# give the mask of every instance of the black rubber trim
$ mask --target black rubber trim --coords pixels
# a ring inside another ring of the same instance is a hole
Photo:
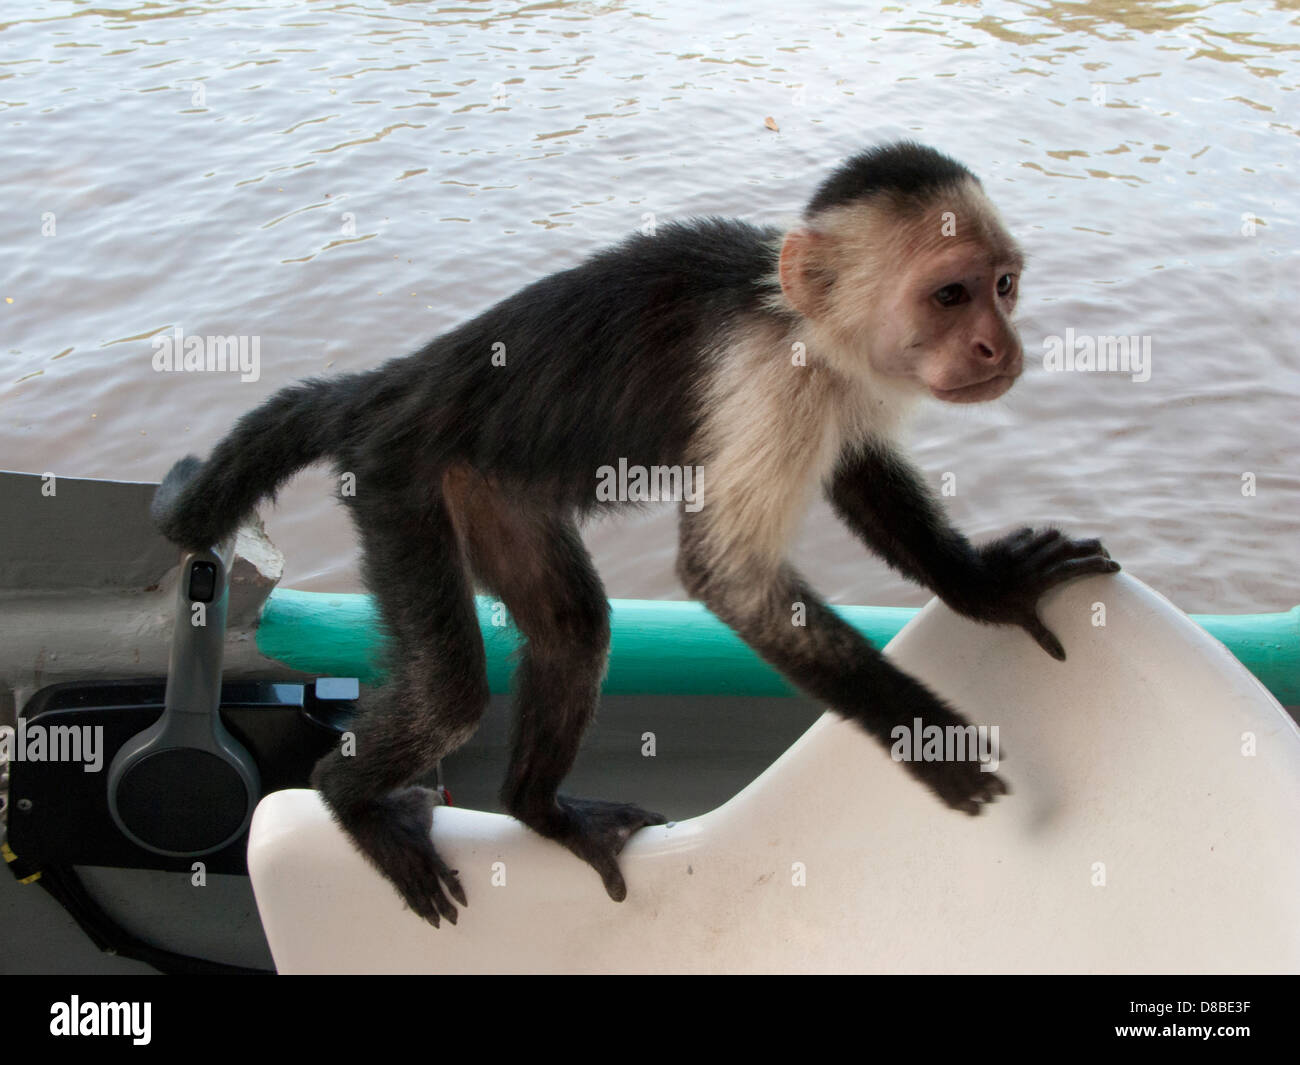
[[[275,975],[274,970],[238,966],[171,952],[145,943],[117,924],[87,891],[74,867],[60,865],[43,868],[37,881],[70,915],[95,946],[102,951],[148,964],[161,973],[171,975]]]

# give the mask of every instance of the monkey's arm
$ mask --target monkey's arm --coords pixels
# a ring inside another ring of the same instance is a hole
[[[887,749],[897,740],[896,729],[912,730],[918,717],[928,726],[967,728],[969,723],[922,683],[896,667],[818,597],[791,567],[755,556],[721,556],[708,540],[706,516],[683,515],[678,571],[685,587],[781,673],[818,701],[856,722]],[[905,760],[905,768],[950,807],[973,815],[1009,789],[1001,779],[976,760]],[[795,606],[802,606],[800,621],[795,621]]]
[[[1054,658],[1065,660],[1064,648],[1038,617],[1036,606],[1039,596],[1058,583],[1085,574],[1117,572],[1121,567],[1109,557],[1099,540],[1070,540],[1055,529],[1022,529],[976,549],[950,522],[913,467],[897,453],[879,444],[867,444],[845,453],[826,487],[833,508],[868,546],[902,574],[930,588],[951,608],[978,621],[1020,625]]]

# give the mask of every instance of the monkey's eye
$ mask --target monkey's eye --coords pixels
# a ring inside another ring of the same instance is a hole
[[[999,278],[997,285],[997,292],[999,296],[1008,296],[1014,291],[1016,278],[1011,274],[1007,274]]]
[[[953,307],[965,302],[969,299],[969,295],[964,285],[955,283],[943,287],[933,294],[935,299],[942,307]]]

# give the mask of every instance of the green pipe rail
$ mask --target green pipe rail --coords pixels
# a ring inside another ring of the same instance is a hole
[[[648,694],[778,696],[795,694],[787,682],[701,604],[688,601],[612,600],[610,667],[602,690],[608,694]],[[318,593],[276,589],[269,598],[257,630],[257,647],[263,655],[307,674],[358,677],[365,683],[381,679],[375,662],[381,639],[371,598],[367,595]],[[1225,645],[1284,705],[1300,705],[1300,608],[1279,613],[1246,615],[1195,615],[1192,619]],[[492,692],[508,691],[519,636],[497,600],[479,596],[476,604],[487,653],[489,682]],[[917,612],[916,608],[848,606],[835,609],[872,644],[882,648]]]

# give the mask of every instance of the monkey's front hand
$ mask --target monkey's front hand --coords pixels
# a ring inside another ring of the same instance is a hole
[[[999,797],[1010,793],[1010,786],[971,750],[961,759],[952,750],[940,758],[921,757],[922,734],[933,725],[945,736],[970,729],[973,725],[921,682],[903,672],[890,669],[892,688],[888,705],[894,706],[894,712],[870,724],[867,729],[881,742],[912,776],[925,785],[949,808],[974,816]],[[912,734],[913,757],[902,757],[894,749],[900,728]],[[916,731],[919,718],[921,734]],[[999,749],[995,756],[1003,757]]]
[[[1079,576],[1120,571],[1120,565],[1111,559],[1099,539],[1071,540],[1054,528],[1040,529],[1024,528],[977,549],[978,563],[977,588],[971,600],[963,606],[963,612],[980,621],[1018,625],[1025,629],[1050,656],[1063,661],[1067,657],[1061,643],[1042,622],[1037,613],[1037,603],[1042,594],[1056,585]]]
[[[642,827],[667,823],[665,817],[630,804],[556,796],[556,801],[563,815],[553,837],[589,864],[598,872],[611,899],[622,902],[626,897],[627,888],[616,859],[633,833]]]

